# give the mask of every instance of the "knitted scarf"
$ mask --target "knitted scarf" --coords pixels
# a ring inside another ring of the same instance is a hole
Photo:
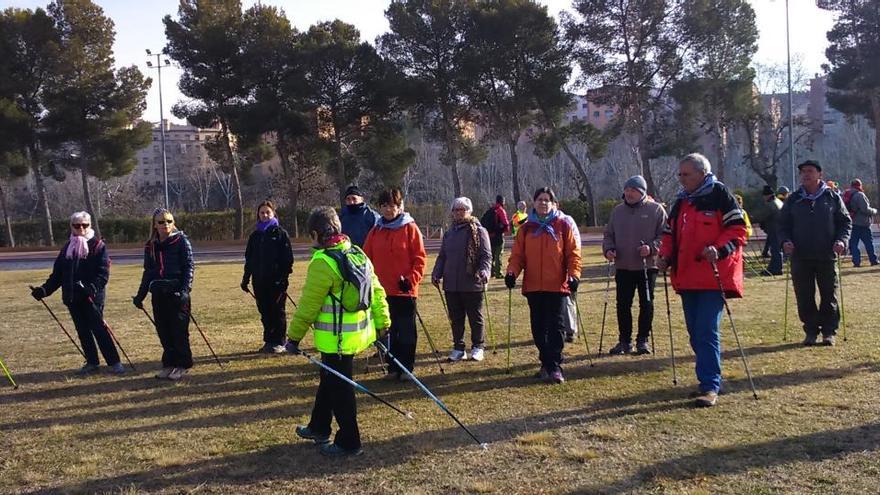
[[[460,220],[452,220],[453,229],[469,228],[469,235],[466,250],[466,272],[476,276],[477,254],[477,247],[479,243],[479,223],[477,218],[472,216],[468,216]]]
[[[256,229],[261,232],[266,232],[270,228],[274,226],[278,226],[279,222],[277,218],[273,217],[266,221],[258,221],[256,224]]]
[[[89,253],[88,241],[92,239],[95,235],[93,228],[88,228],[83,236],[79,236],[74,234],[70,234],[69,242],[64,256],[68,259],[85,259]]]

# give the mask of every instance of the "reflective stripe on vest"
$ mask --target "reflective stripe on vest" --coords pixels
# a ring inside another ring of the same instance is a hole
[[[345,311],[341,303],[342,291],[326,295],[317,318],[313,325],[315,347],[322,353],[334,354],[353,355],[358,353],[369,347],[375,340],[375,329],[371,316],[370,310],[351,312]],[[325,254],[323,250],[317,250],[312,257],[312,262],[319,260],[326,262],[338,278],[343,278],[335,260]]]

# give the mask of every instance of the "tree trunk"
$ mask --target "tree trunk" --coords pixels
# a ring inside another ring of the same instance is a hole
[[[645,180],[647,185],[647,194],[656,198],[657,193],[650,167],[650,160],[647,143],[647,138],[643,129],[639,129],[639,155],[641,162],[641,174]]]
[[[519,136],[517,134],[516,138],[508,140],[508,145],[511,161],[512,179],[513,201],[514,204],[518,203],[521,198],[519,179],[519,175],[518,156],[516,148]]]
[[[443,158],[443,164],[450,168],[453,187],[454,197],[462,197],[462,191],[461,182],[457,165],[458,165],[458,156],[456,152],[456,146],[455,141],[447,140],[445,144],[445,155]]]
[[[228,123],[221,119],[221,124],[223,131],[223,144],[226,149],[226,154],[230,162],[233,192],[235,199],[234,205],[236,220],[234,227],[234,238],[237,240],[243,238],[245,221],[244,217],[242,193],[238,170],[238,164],[230,142],[229,129]]]
[[[40,165],[40,157],[36,147],[32,145],[28,150],[31,170],[34,176],[35,186],[37,191],[38,203],[38,208],[45,223],[45,228],[43,240],[46,246],[50,246],[54,245],[54,238],[51,215],[46,194],[45,184]]]
[[[15,242],[10,218],[6,201],[5,192],[2,187],[2,183],[0,183],[0,206],[2,206],[4,220],[7,232],[7,238],[9,243],[9,247],[15,247]]]
[[[96,237],[100,238],[101,236],[99,225],[99,221],[94,207],[92,202],[89,184],[88,183],[88,174],[86,162],[84,158],[81,158],[81,162],[80,166],[82,182],[84,203],[85,203],[86,210],[91,216],[91,223]]]
[[[725,177],[726,147],[726,128],[722,126],[719,122],[715,122],[716,134],[716,140],[715,144],[716,150],[716,163],[713,169],[718,180],[723,182]]]
[[[292,232],[294,238],[299,238],[297,210],[298,212],[299,186],[298,175],[293,168],[286,142],[283,138],[279,138],[276,142],[276,149],[284,174],[288,189],[288,204],[290,212],[292,216]]]
[[[557,134],[563,150],[575,168],[578,174],[581,178],[584,184],[585,195],[590,208],[593,226],[598,226],[598,212],[590,181],[583,166],[571,149],[565,139]]]
[[[873,116],[873,124],[875,131],[875,165],[876,183],[878,184],[877,193],[877,204],[880,204],[880,98],[875,90],[871,97],[871,101]]]

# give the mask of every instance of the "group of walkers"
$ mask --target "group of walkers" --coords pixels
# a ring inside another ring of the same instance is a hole
[[[299,301],[288,327],[285,307],[293,257],[289,236],[279,224],[274,205],[267,200],[258,206],[256,228],[248,240],[241,289],[254,295],[263,326],[263,353],[303,353],[298,344],[311,327],[321,360],[321,378],[310,422],[295,433],[320,445],[328,457],[361,453],[353,380],[353,357],[376,344],[388,365],[387,379],[418,381],[412,373],[416,352],[419,286],[427,265],[423,235],[404,207],[403,196],[397,188],[380,192],[377,199],[378,212],[368,207],[358,186],[350,186],[339,216],[331,207],[314,208],[305,224],[313,249]],[[622,202],[614,208],[604,233],[602,251],[615,278],[619,340],[609,353],[617,355],[633,353],[631,301],[638,293],[639,309],[634,354],[650,354],[654,292],[658,273],[670,274],[673,290],[681,297],[699,388],[695,394],[697,406],[714,406],[721,388],[720,320],[727,298],[743,297],[743,250],[748,236],[744,212],[727,187],[715,179],[708,159],[697,153],[682,158],[677,175],[682,186],[669,212],[648,196],[646,180],[637,175],[624,182]],[[528,304],[532,336],[540,364],[536,377],[548,383],[563,383],[563,348],[577,333],[577,293],[582,270],[580,232],[573,218],[561,211],[553,189],[545,186],[534,191],[531,210],[522,201],[508,220],[502,196],[478,221],[470,198],[456,197],[450,205],[450,228],[445,232],[430,279],[443,300],[453,335],[449,361],[484,360],[486,339],[485,295],[490,277],[502,277],[507,288],[513,291],[519,278]],[[833,345],[840,312],[836,298],[838,258],[846,249],[852,222],[843,198],[824,184],[817,161],[800,163],[801,187],[781,204],[771,189],[764,193],[773,215],[760,219],[771,245],[771,273],[781,270],[782,257],[775,254],[777,244],[789,257],[806,345],[815,345],[820,334],[825,345]],[[152,234],[144,249],[144,272],[133,303],[139,310],[150,293],[156,329],[163,348],[161,379],[180,380],[192,366],[189,331],[193,262],[191,245],[168,210],[158,208],[151,217]],[[71,215],[71,234],[44,285],[32,289],[33,298],[42,300],[60,287],[78,333],[86,361],[79,374],[98,372],[98,347],[114,373],[124,373],[109,327],[103,320],[104,289],[109,279],[109,259],[104,243],[94,235],[87,212]],[[515,234],[505,269],[501,268],[505,233]],[[332,416],[339,426],[334,442],[330,442]],[[816,306],[813,294],[818,283],[821,302]],[[470,349],[465,338],[465,320],[470,327]]]

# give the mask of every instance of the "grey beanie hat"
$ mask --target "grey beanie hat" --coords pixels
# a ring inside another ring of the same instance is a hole
[[[631,188],[639,190],[643,195],[646,194],[647,188],[647,184],[644,178],[640,175],[636,175],[631,177],[626,181],[624,185],[624,189]]]
[[[465,197],[458,197],[453,200],[449,210],[452,210],[463,207],[470,213],[473,212],[472,202],[469,198]]]

